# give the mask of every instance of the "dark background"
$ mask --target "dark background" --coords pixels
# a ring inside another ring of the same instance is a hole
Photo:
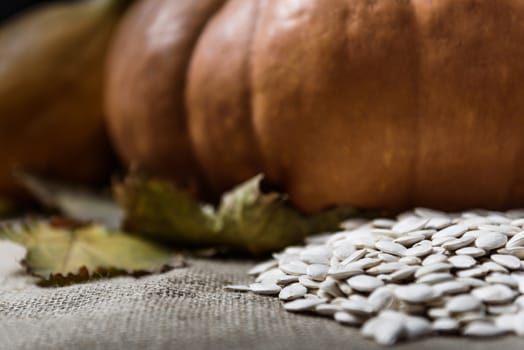
[[[59,2],[56,0],[0,0],[0,24],[5,20],[15,14],[23,10],[34,6],[40,4],[54,2]]]

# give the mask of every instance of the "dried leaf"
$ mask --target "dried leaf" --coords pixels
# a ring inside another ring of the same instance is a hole
[[[126,177],[122,183],[115,183],[113,187],[116,199],[124,211],[124,218],[123,227],[132,232],[137,232],[146,237],[173,243],[193,244],[206,243],[219,243],[213,241],[215,220],[212,212],[196,201],[190,193],[177,188],[170,183],[154,179],[149,179],[136,174]]]
[[[124,210],[124,226],[127,230],[165,241],[196,246],[224,246],[256,254],[260,254],[280,249],[288,245],[299,242],[309,234],[320,231],[337,229],[340,222],[354,213],[354,209],[345,206],[310,216],[305,215],[292,206],[285,194],[262,191],[263,176],[259,175],[235,188],[224,196],[217,210],[200,204],[190,195],[166,182],[148,179],[135,175],[129,175],[123,183],[115,185],[116,198]]]
[[[110,277],[120,275],[130,275],[137,276],[149,273],[164,271],[172,266],[173,260],[172,254],[164,248],[140,238],[117,231],[109,231],[100,225],[92,225],[80,227],[55,226],[43,221],[39,221],[26,224],[10,224],[3,227],[0,235],[26,247],[27,253],[23,263],[29,272],[41,278],[43,285],[65,285],[102,277]]]
[[[16,175],[20,182],[44,205],[50,208],[55,209],[67,217],[88,222],[96,222],[112,229],[117,229],[121,226],[122,218],[122,211],[112,198],[108,195],[99,194],[89,190],[41,178],[33,174],[22,172],[17,172]]]

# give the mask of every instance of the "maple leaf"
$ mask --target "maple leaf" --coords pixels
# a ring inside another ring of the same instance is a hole
[[[20,244],[26,248],[27,252],[23,264],[30,273],[41,278],[41,285],[47,286],[72,284],[102,277],[111,277],[121,275],[141,276],[148,273],[161,272],[181,263],[174,260],[170,251],[163,247],[138,237],[118,231],[110,231],[99,225],[93,225],[74,227],[69,224],[63,225],[54,225],[44,221],[38,221],[21,224],[8,224],[2,228],[1,237],[6,238]]]

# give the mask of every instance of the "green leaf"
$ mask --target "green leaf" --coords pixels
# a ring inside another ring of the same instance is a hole
[[[214,225],[214,215],[211,208],[198,203],[190,193],[177,188],[170,183],[158,180],[146,178],[136,174],[126,177],[122,183],[115,183],[113,188],[117,200],[124,212],[124,228],[133,232],[137,232],[146,237],[173,243],[194,244],[199,245],[201,239],[205,243],[212,243],[215,234]]]
[[[224,241],[235,248],[246,249],[250,252],[257,254],[277,250],[302,241],[307,235],[317,232],[337,229],[340,222],[355,212],[353,208],[342,207],[308,216],[299,211],[291,205],[286,195],[275,192],[264,193],[262,189],[263,176],[259,175],[242,184],[224,195],[216,215],[216,223]]]
[[[116,229],[120,227],[123,213],[120,208],[110,196],[97,193],[83,188],[79,188],[69,185],[45,179],[29,173],[18,171],[16,176],[21,184],[25,187],[45,206],[57,210],[67,217],[83,221],[100,223],[109,228]]]
[[[354,208],[340,207],[310,216],[305,215],[292,206],[286,195],[272,191],[265,192],[262,188],[263,176],[259,175],[240,185],[224,195],[216,211],[197,202],[191,195],[167,182],[149,179],[133,174],[126,178],[124,182],[115,186],[116,197],[124,211],[124,227],[128,230],[153,238],[169,242],[194,246],[226,246],[236,250],[245,251],[255,254],[260,254],[278,250],[288,245],[298,243],[311,233],[338,229],[339,222],[355,213]]]
[[[2,230],[2,236],[26,247],[27,253],[23,263],[29,272],[41,278],[43,285],[63,285],[81,282],[96,278],[123,275],[130,275],[137,276],[149,273],[163,271],[168,268],[174,260],[172,254],[164,248],[140,238],[117,231],[109,231],[100,225],[93,225],[77,227],[55,226],[43,221],[38,221],[27,224],[7,225]]]

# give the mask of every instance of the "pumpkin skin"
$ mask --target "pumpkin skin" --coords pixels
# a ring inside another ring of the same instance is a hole
[[[103,111],[103,95],[105,56],[114,27],[125,7],[125,2],[118,0],[83,0],[71,3],[44,4],[7,20],[0,25],[0,51],[2,57],[0,63],[0,196],[18,200],[26,199],[27,194],[13,175],[13,170],[20,169],[63,181],[96,184],[106,183],[115,164],[105,126]]]
[[[524,3],[514,0],[371,1],[365,0],[250,1],[240,0],[191,2],[185,1],[147,0],[134,7],[116,37],[108,73],[107,107],[111,132],[120,153],[127,162],[140,164],[153,173],[195,177],[202,176],[213,191],[220,192],[259,172],[265,173],[271,181],[283,187],[298,206],[306,211],[314,211],[336,204],[395,210],[420,205],[450,210],[470,207],[505,208],[524,204],[524,142],[521,137],[524,124],[524,45]],[[180,50],[147,48],[146,35],[170,7],[172,13],[183,7],[184,15],[173,16],[163,22],[163,33],[168,33],[171,49],[190,35],[193,43]],[[138,117],[124,108],[127,103],[133,111],[177,100],[178,108],[166,108],[154,114],[149,108]],[[165,86],[164,90],[140,94],[134,90],[149,84]],[[166,140],[173,142],[161,157],[154,149]],[[168,74],[182,57],[188,63],[174,74]],[[133,56],[120,51],[120,47],[134,47]],[[184,22],[198,20],[200,26],[187,27]],[[183,159],[194,159],[197,166],[186,166]],[[157,64],[140,65],[154,56]],[[126,71],[128,81],[124,84],[118,80]],[[207,7],[206,18],[202,18],[201,7]],[[142,144],[142,152],[133,149]]]
[[[194,46],[207,20],[222,4],[223,0],[176,1],[168,0],[139,1],[123,19],[115,35],[115,39],[110,50],[107,67],[106,100],[106,113],[109,117],[109,125],[117,152],[130,165],[135,166],[152,174],[175,180],[181,185],[194,187],[203,182],[198,180],[200,172],[193,153],[188,131],[184,95],[187,71]]]

